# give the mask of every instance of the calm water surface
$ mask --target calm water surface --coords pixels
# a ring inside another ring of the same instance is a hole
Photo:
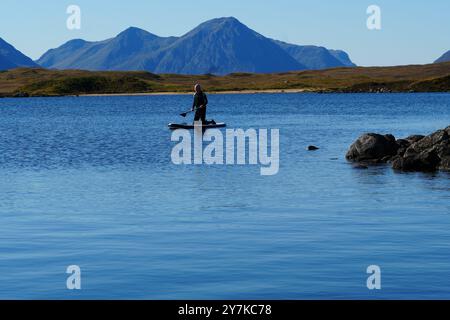
[[[172,144],[166,125],[191,105],[191,96],[46,98],[38,99],[0,99],[0,298],[85,298],[192,299],[211,298],[234,299],[383,298],[450,298],[450,174],[398,174],[385,165],[357,171],[344,158],[348,146],[362,133],[370,131],[393,134],[399,137],[415,134],[425,134],[450,125],[450,94],[332,95],[301,94],[271,95],[210,95],[209,117],[228,122],[230,128],[280,128],[281,164],[279,175],[262,178],[258,166],[175,166],[170,161]],[[74,292],[66,290],[66,267],[73,264],[82,267],[82,291]],[[382,291],[372,292],[366,289],[366,267],[373,264],[382,267]],[[305,147],[312,144],[322,147],[318,152],[306,152]]]

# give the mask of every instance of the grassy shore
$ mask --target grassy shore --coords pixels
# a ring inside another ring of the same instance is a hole
[[[373,67],[339,68],[315,71],[305,71],[271,74],[234,73],[226,76],[204,75],[199,76],[162,74],[158,75],[146,72],[94,72],[78,70],[60,70],[32,69],[23,68],[0,72],[0,97],[87,95],[130,94],[154,94],[183,93],[192,92],[192,85],[200,81],[209,93],[301,92],[446,92],[450,92],[450,62],[438,64],[401,66],[393,67]]]

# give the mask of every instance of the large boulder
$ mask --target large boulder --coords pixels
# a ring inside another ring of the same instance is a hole
[[[430,171],[443,170],[450,171],[450,126],[443,130],[439,130],[427,136],[416,135],[401,139],[396,140],[392,135],[365,134],[358,139],[350,148],[347,154],[347,159],[356,162],[375,162],[380,163],[392,162],[393,169],[404,171]]]
[[[450,171],[450,156],[448,156],[443,158],[442,157],[439,168],[438,169],[445,171]]]
[[[396,155],[400,147],[397,143],[395,137],[391,135],[382,135],[373,133],[369,133],[363,135],[356,140],[352,145],[347,153],[346,158],[351,161],[360,162],[386,162],[390,158]]]
[[[442,159],[450,154],[449,141],[449,136],[446,130],[440,130],[419,140],[408,147],[402,157],[397,158],[393,163],[393,168],[397,170],[410,171],[434,171],[440,169]]]
[[[449,137],[448,133],[444,130],[439,130],[434,133],[419,140],[419,141],[412,143],[410,147],[406,150],[405,154],[405,158],[411,155],[413,156],[425,151],[429,150],[445,142],[449,139]]]
[[[398,170],[407,171],[435,171],[439,167],[441,160],[434,150],[425,150],[423,152],[405,157],[398,157],[394,160],[392,164],[394,169]]]
[[[419,141],[423,139],[424,138],[426,137],[422,135],[412,135],[404,139],[406,140],[411,144]]]

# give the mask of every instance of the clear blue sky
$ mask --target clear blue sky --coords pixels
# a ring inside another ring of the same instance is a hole
[[[130,0],[124,1],[102,0],[37,0],[33,1],[13,0],[2,0],[0,15],[0,36],[26,54],[35,59],[44,53],[47,49],[56,47],[73,38],[82,38],[88,40],[102,40],[114,36],[129,26],[136,26],[161,36],[182,35],[204,21],[215,17],[233,16],[263,35],[292,43],[321,45],[329,48],[346,50],[357,65],[389,65],[430,63],[450,49],[450,0],[412,0],[408,1],[392,0],[315,0],[228,0],[224,1],[204,0],[183,1],[179,0]],[[366,27],[366,8],[372,4],[380,5],[382,12],[382,31],[369,31]],[[82,12],[82,30],[71,31],[66,28],[66,7],[71,4],[80,5]]]

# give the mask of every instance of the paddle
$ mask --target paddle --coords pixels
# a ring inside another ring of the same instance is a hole
[[[181,113],[180,116],[185,118],[188,114],[193,112],[195,112],[191,110],[184,113]]]
[[[191,110],[184,113],[181,113],[180,116],[185,117],[190,113],[195,112],[195,111],[200,109],[204,107],[203,106],[201,107],[200,107],[195,110]]]

